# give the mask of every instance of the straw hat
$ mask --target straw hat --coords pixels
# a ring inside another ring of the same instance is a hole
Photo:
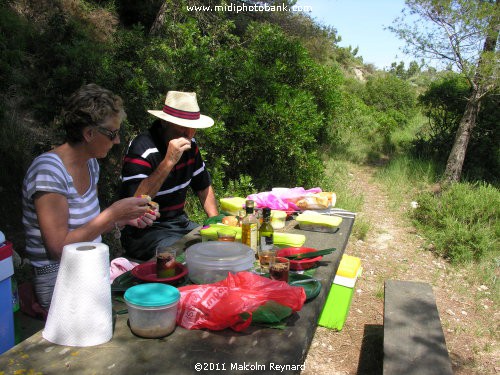
[[[210,127],[214,124],[214,120],[207,116],[200,114],[200,110],[196,98],[196,93],[192,92],[188,92],[168,91],[163,109],[164,110],[148,110],[149,113],[163,120],[182,126],[192,128],[206,128]]]

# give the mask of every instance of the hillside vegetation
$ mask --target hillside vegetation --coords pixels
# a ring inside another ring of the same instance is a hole
[[[457,73],[425,70],[422,65],[414,61],[408,68],[396,61],[388,71],[377,71],[373,66],[365,65],[355,49],[338,47],[339,36],[334,28],[319,25],[304,14],[271,12],[265,13],[189,12],[186,1],[76,0],[2,0],[0,4],[0,122],[0,187],[5,204],[0,207],[0,229],[16,241],[16,248],[23,249],[20,196],[23,175],[34,156],[49,149],[59,142],[58,116],[66,97],[84,83],[94,82],[119,94],[124,100],[128,117],[123,127],[122,141],[101,164],[100,197],[103,207],[116,199],[123,150],[133,136],[148,128],[152,119],[146,110],[160,108],[168,90],[196,91],[202,113],[215,118],[215,126],[196,134],[212,176],[218,197],[233,195],[244,196],[276,186],[322,186],[325,190],[342,188],[324,173],[326,160],[348,160],[360,163],[386,161],[408,160],[409,172],[423,160],[430,165],[424,190],[438,179],[450,149],[464,103],[461,99],[470,89]],[[470,145],[464,172],[471,194],[487,193],[491,202],[498,202],[499,141],[498,137],[498,96],[493,96],[485,102]],[[486,218],[488,242],[468,241],[487,246],[498,244],[498,204]],[[202,220],[198,205],[191,200],[187,208],[194,219]],[[442,204],[440,196],[424,199],[430,210]],[[199,0],[188,4],[218,5],[221,1]],[[340,195],[339,204],[351,209],[348,196]],[[464,259],[478,259],[477,254],[492,253],[483,249]],[[436,246],[449,247],[449,242],[437,241]],[[441,249],[440,253],[449,257],[454,252]],[[480,213],[473,220],[484,220]]]

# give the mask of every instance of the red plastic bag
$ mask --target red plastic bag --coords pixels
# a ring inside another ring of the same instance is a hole
[[[240,272],[235,274],[229,273],[227,278],[216,283],[211,284],[191,285],[180,287],[181,296],[178,307],[177,318],[177,324],[188,329],[199,329],[206,328],[212,330],[221,330],[229,327],[236,331],[242,331],[250,325],[252,320],[252,313],[260,306],[271,300],[288,307],[295,311],[300,311],[307,297],[303,288],[291,286],[283,282],[268,279],[250,272]],[[242,319],[243,312],[250,315],[248,319]]]

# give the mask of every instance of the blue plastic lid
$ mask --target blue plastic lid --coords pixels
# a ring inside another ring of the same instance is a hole
[[[142,284],[136,285],[126,290],[124,297],[126,301],[139,306],[150,307],[155,307],[167,305],[177,302],[180,298],[180,293],[178,289],[170,285],[158,283],[146,283]]]

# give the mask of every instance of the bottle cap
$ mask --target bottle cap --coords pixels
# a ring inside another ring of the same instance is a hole
[[[264,218],[266,217],[270,217],[271,211],[272,210],[268,207],[264,207],[262,211],[263,212],[263,216]]]
[[[250,208],[254,208],[254,201],[252,200],[246,200],[246,207]]]

